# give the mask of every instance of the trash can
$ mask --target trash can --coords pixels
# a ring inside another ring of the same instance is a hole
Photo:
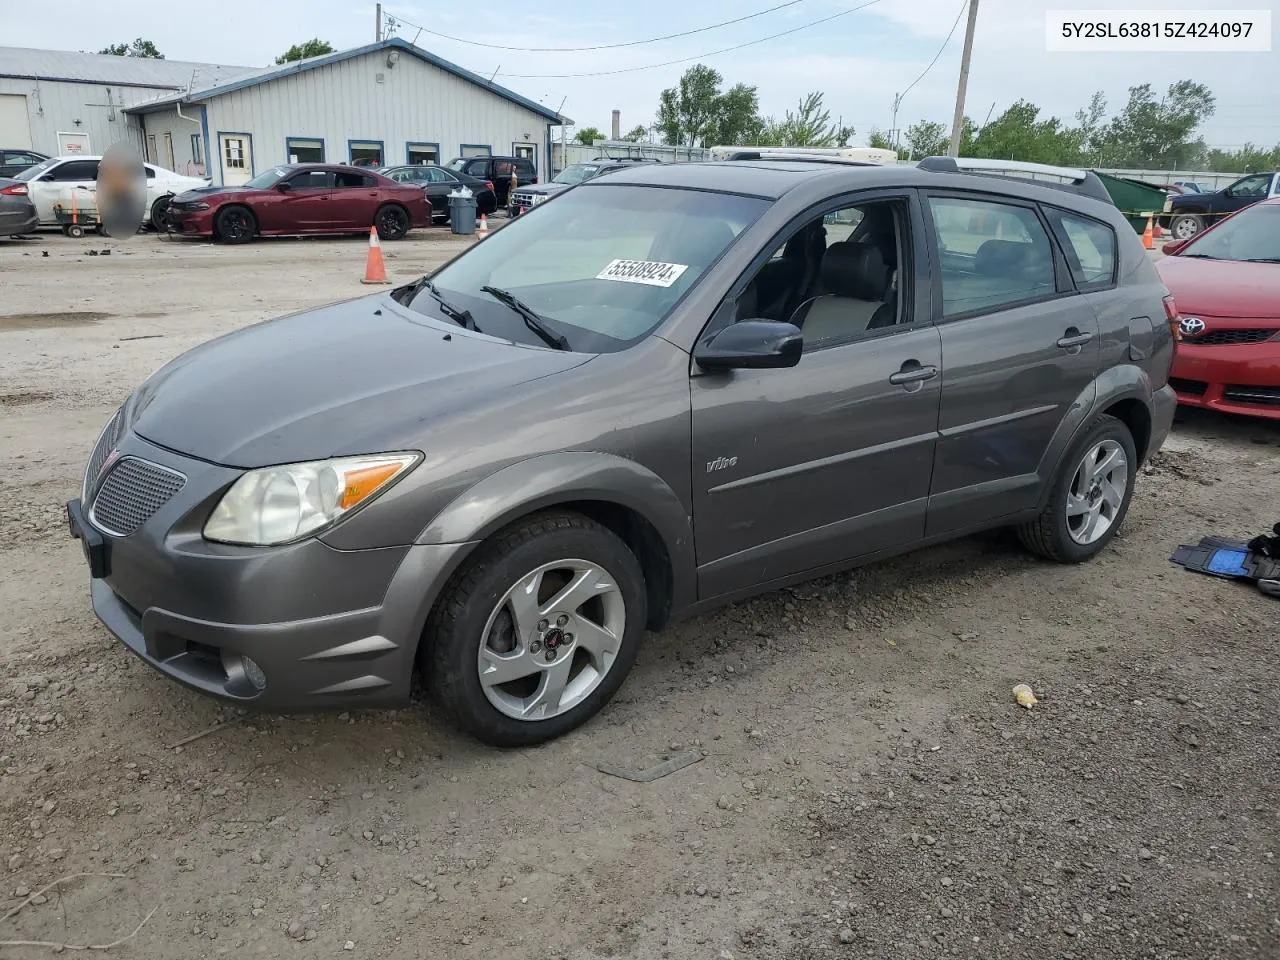
[[[472,194],[450,193],[448,199],[450,220],[452,233],[456,235],[472,235],[476,233],[477,211],[477,201]]]
[[[1167,198],[1165,191],[1156,185],[1128,178],[1117,177],[1093,171],[1102,182],[1113,202],[1123,212],[1135,231],[1140,235],[1144,232],[1149,212],[1158,218]]]

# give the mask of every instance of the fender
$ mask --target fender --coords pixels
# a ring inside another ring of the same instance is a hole
[[[1152,386],[1148,373],[1134,364],[1121,364],[1105,370],[1087,386],[1075,400],[1059,425],[1046,450],[1036,472],[1043,482],[1038,511],[1043,509],[1052,492],[1051,478],[1056,474],[1067,451],[1097,415],[1120,401],[1134,399],[1142,403],[1150,418],[1153,406]],[[1139,450],[1139,457],[1144,460],[1147,451]]]
[[[601,452],[571,451],[540,456],[509,465],[473,485],[447,505],[420,534],[416,543],[432,545],[478,543],[518,518],[538,510],[580,500],[604,501],[625,507],[645,518],[658,533],[671,563],[672,581],[671,609],[673,613],[695,602],[696,569],[691,514],[671,487],[656,474],[633,460]]]

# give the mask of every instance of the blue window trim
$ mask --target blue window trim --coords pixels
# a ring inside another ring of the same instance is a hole
[[[290,141],[295,140],[307,140],[319,142],[322,156],[320,162],[326,162],[327,150],[325,138],[316,136],[291,135],[287,135],[285,141],[285,147],[284,162],[289,164],[290,150]]]
[[[441,161],[440,142],[421,142],[407,141],[405,147],[405,165],[412,165],[409,156],[411,148],[418,148],[425,147],[434,148],[437,160],[437,166]]]
[[[207,106],[201,105],[201,134],[203,139],[204,149],[204,170],[205,176],[209,177],[212,183],[213,171],[210,137],[207,110]]]
[[[468,148],[478,149],[481,148],[489,152],[484,155],[474,155],[465,158],[470,159],[476,159],[486,157],[493,157],[492,144],[459,143],[459,158],[467,155],[463,152]]]
[[[347,140],[348,152],[348,164],[353,163],[352,151],[353,145],[357,143],[364,144],[377,144],[381,155],[381,161],[379,166],[387,166],[387,159],[385,145],[384,141],[380,139],[364,138],[356,138]]]
[[[247,132],[217,130],[216,135],[216,141],[218,158],[219,178],[222,185],[226,185],[223,164],[224,158],[221,146],[221,136],[227,136],[244,137],[249,143],[249,175],[250,179],[256,175],[253,139],[252,134]]]

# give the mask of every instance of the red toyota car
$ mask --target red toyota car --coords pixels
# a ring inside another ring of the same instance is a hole
[[[1249,206],[1185,241],[1172,241],[1161,248],[1168,255],[1156,264],[1158,272],[1176,300],[1182,339],[1176,350],[1170,380],[1181,404],[1280,420],[1280,198]]]
[[[171,233],[211,238],[229,243],[250,242],[254,237],[310,234],[361,233],[375,225],[382,240],[400,239],[411,229],[431,225],[431,206],[420,186],[399,183],[373,171],[343,165],[313,164],[276,165],[240,186],[199,188],[174,196],[168,207],[168,226]]]

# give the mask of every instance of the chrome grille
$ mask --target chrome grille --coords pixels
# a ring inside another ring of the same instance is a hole
[[[99,489],[90,512],[90,520],[105,532],[119,536],[129,536],[148,520],[183,488],[187,479],[178,473],[134,457],[124,457],[113,466]]]
[[[96,488],[100,473],[108,456],[119,439],[123,422],[122,411],[117,411],[104,428],[94,449],[85,472],[82,488],[82,501],[88,503],[89,494]]]
[[[1276,329],[1216,329],[1204,333],[1198,336],[1185,338],[1185,342],[1189,345],[1231,345],[1254,344],[1267,341],[1280,332]]]

